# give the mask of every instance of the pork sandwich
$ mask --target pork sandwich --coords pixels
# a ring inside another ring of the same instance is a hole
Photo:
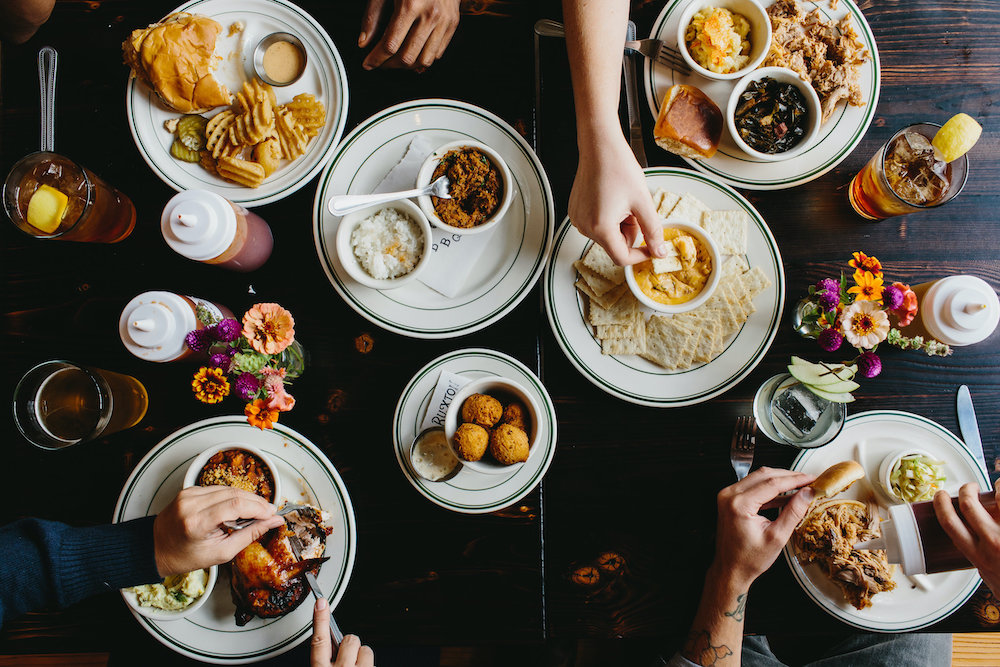
[[[724,123],[722,113],[718,106],[699,89],[688,85],[673,85],[665,94],[654,129],[654,139],[661,148],[681,156],[693,159],[710,158],[715,154],[720,142]]]
[[[818,477],[811,485],[816,492],[816,498],[791,538],[800,563],[817,563],[842,590],[846,600],[859,610],[871,606],[872,595],[896,588],[884,550],[854,550],[855,543],[872,539],[880,535],[879,520],[876,512],[864,503],[854,500],[836,500],[829,497],[839,493],[864,476],[864,469],[853,460],[834,465]]]
[[[216,40],[222,29],[221,24],[206,16],[177,12],[146,28],[134,30],[122,45],[124,59],[138,78],[152,88],[167,107],[183,113],[199,113],[232,102],[232,96],[226,87],[213,77],[212,72],[219,60],[214,54]]]

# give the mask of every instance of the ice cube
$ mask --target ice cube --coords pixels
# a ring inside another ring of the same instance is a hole
[[[937,159],[933,148],[929,140],[921,134],[907,132],[900,136],[894,143],[885,165],[885,172],[890,185],[897,195],[912,204],[923,206],[933,204],[945,196],[949,187],[948,165]]]
[[[773,402],[772,413],[778,420],[798,437],[807,437],[822,416],[824,410],[831,405],[830,401],[819,397],[801,384],[796,383],[780,392]]]

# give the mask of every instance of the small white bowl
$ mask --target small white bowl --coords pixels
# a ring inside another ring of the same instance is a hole
[[[204,592],[199,598],[183,609],[177,610],[167,610],[139,604],[136,594],[128,589],[121,589],[120,593],[128,605],[139,615],[158,621],[169,621],[178,620],[188,616],[205,604],[213,590],[218,578],[218,566],[214,565],[208,568],[208,578]]]
[[[879,468],[878,475],[879,487],[886,497],[895,503],[900,504],[906,502],[893,491],[890,479],[891,473],[896,464],[905,456],[916,455],[924,456],[932,460],[936,460],[934,456],[923,450],[913,448],[907,449],[899,450],[889,455],[882,460]]]
[[[477,234],[492,228],[500,222],[513,200],[513,179],[503,158],[493,149],[480,142],[472,140],[462,140],[447,143],[437,148],[424,162],[418,172],[416,183],[416,188],[423,188],[431,182],[433,174],[441,159],[451,150],[466,147],[477,149],[487,155],[499,171],[504,191],[502,198],[493,214],[480,224],[474,227],[466,228],[455,227],[442,221],[436,214],[431,197],[427,195],[418,197],[418,203],[431,224],[443,230],[460,235]]]
[[[258,458],[270,471],[273,483],[274,499],[266,499],[276,506],[280,506],[283,497],[281,483],[277,467],[269,456],[258,448],[238,442],[228,442],[212,446],[194,458],[187,469],[183,482],[183,488],[196,486],[198,478],[203,468],[214,454],[223,450],[240,449],[249,452]]]
[[[673,314],[688,312],[701,306],[711,297],[718,285],[721,275],[721,254],[716,244],[707,231],[695,224],[671,220],[663,222],[663,228],[675,228],[698,237],[705,245],[712,263],[712,271],[702,291],[692,299],[684,303],[674,305],[662,304],[646,296],[637,283],[632,265],[625,266],[625,278],[631,292],[642,304],[658,312]]]
[[[772,35],[771,20],[762,6],[754,0],[692,0],[681,14],[677,33],[678,49],[685,60],[695,73],[714,80],[733,80],[741,77],[757,68],[763,61],[769,51]],[[723,8],[745,17],[750,24],[750,32],[748,36],[751,46],[748,62],[745,66],[731,73],[722,74],[711,71],[699,65],[688,49],[685,37],[686,30],[695,14],[705,7]]]
[[[459,457],[453,442],[454,434],[461,423],[461,409],[466,399],[474,394],[487,394],[499,399],[514,399],[520,402],[526,407],[531,422],[528,434],[529,444],[529,461],[539,448],[540,433],[539,422],[541,412],[535,399],[518,382],[499,376],[490,376],[471,381],[458,390],[451,403],[445,417],[445,434],[448,442],[461,464],[475,471],[486,474],[501,474],[516,471],[524,462],[506,466],[494,460],[488,451],[480,461],[467,461]]]
[[[736,83],[729,98],[726,113],[727,126],[734,141],[739,148],[751,157],[764,161],[781,161],[797,156],[810,148],[816,141],[819,135],[822,123],[822,110],[818,95],[811,85],[800,78],[798,74],[789,69],[778,67],[766,67],[751,72]],[[751,82],[760,80],[769,77],[781,83],[789,83],[795,86],[804,96],[809,116],[806,132],[797,145],[784,152],[770,154],[757,151],[747,144],[739,135],[735,122],[735,113],[739,98]]]
[[[412,281],[425,269],[431,254],[432,242],[432,231],[427,218],[418,206],[406,199],[362,209],[344,216],[339,223],[336,238],[336,250],[342,266],[355,281],[368,287],[379,290],[386,290],[398,288]],[[363,268],[353,250],[351,239],[354,230],[360,222],[378,211],[387,208],[394,209],[415,221],[423,233],[424,244],[422,254],[418,262],[409,273],[390,279],[378,279],[373,277]]]

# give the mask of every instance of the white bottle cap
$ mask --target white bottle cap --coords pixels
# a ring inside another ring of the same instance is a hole
[[[1000,299],[988,283],[977,277],[968,275],[962,275],[945,278],[934,283],[925,294],[920,305],[922,321],[926,329],[935,339],[953,346],[963,346],[980,342],[992,334],[1000,321]]]
[[[229,201],[218,194],[201,190],[186,190],[174,196],[166,205],[161,216],[161,230],[168,245],[179,254],[193,260],[202,261],[214,259],[220,255],[231,245],[236,234],[237,222],[235,213]]]
[[[197,328],[197,321],[193,307],[180,296],[169,292],[151,291],[136,296],[123,309],[119,322],[119,332],[124,345],[132,354],[147,361],[164,362],[176,359],[187,351],[185,337],[187,333]]]

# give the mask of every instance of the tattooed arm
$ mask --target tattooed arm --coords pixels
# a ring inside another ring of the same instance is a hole
[[[803,487],[785,507],[775,521],[770,521],[758,513],[762,505],[782,493],[809,484],[814,476],[783,470],[761,468],[737,483],[721,491],[718,496],[718,519],[716,554],[707,574],[702,597],[691,631],[682,651],[683,657],[699,665],[731,666],[740,664],[745,607],[750,586],[773,563],[807,509],[813,497],[812,488]]]

